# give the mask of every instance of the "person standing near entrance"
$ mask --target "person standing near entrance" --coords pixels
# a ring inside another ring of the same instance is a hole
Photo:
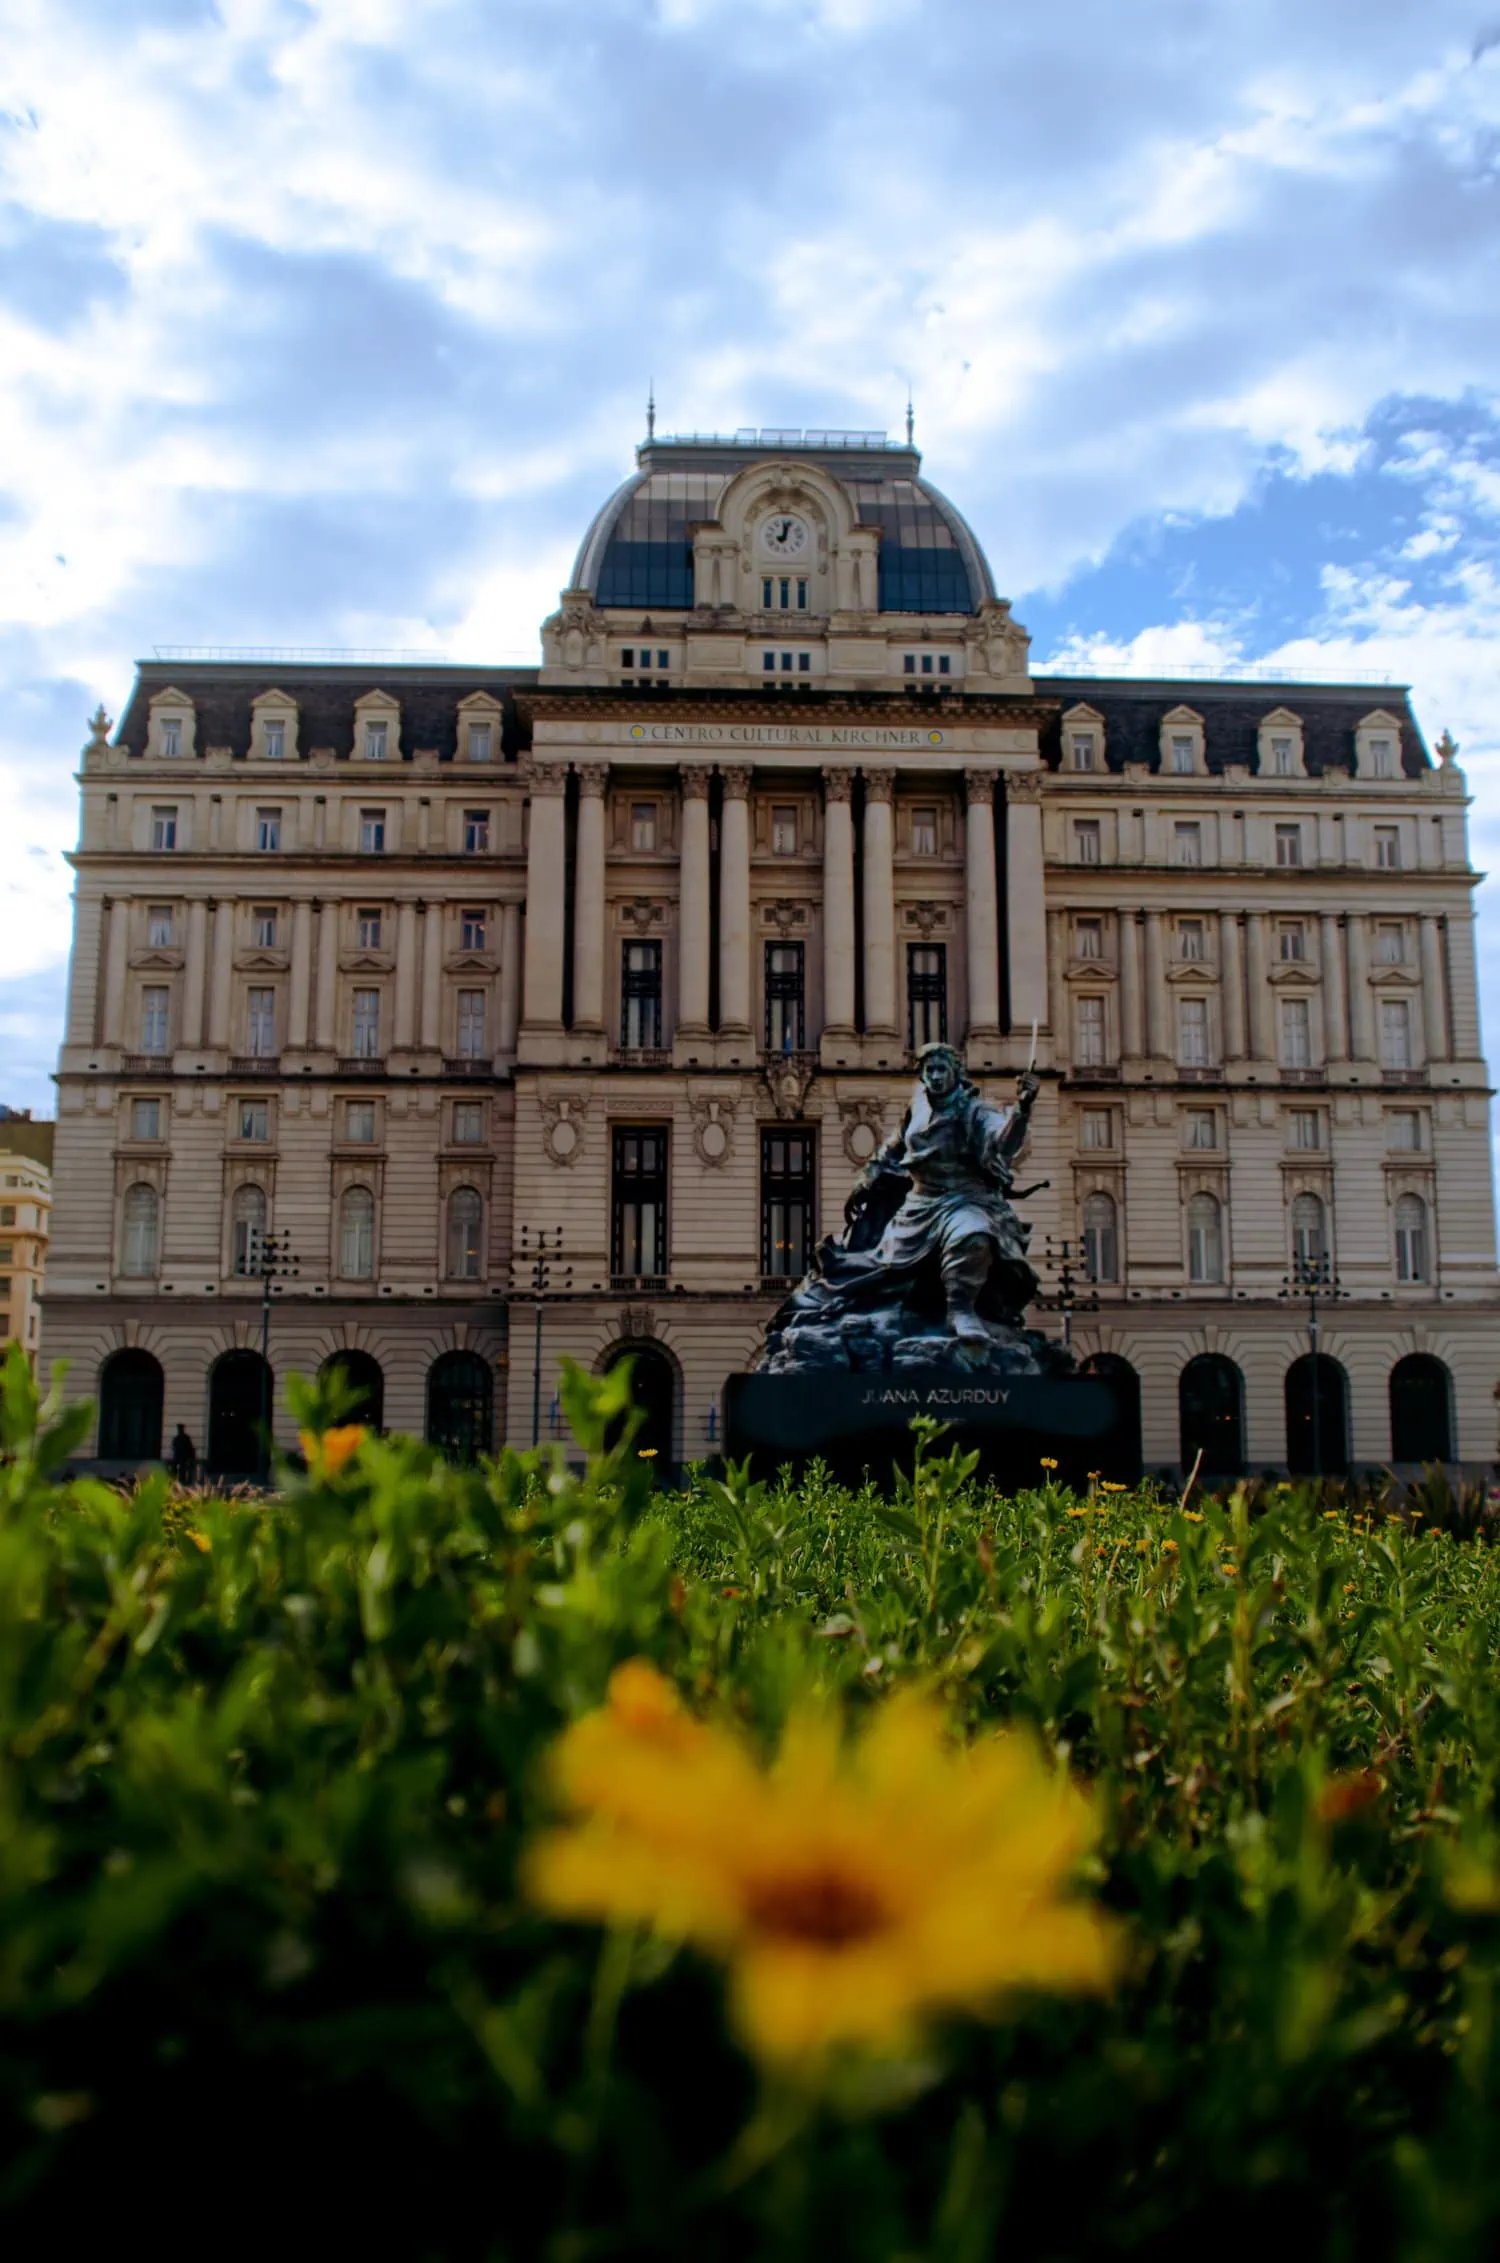
[[[184,1425],[179,1421],[171,1443],[170,1467],[175,1482],[183,1486],[191,1485],[195,1480],[197,1472],[197,1456],[192,1440]]]

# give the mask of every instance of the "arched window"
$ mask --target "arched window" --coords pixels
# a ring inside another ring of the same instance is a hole
[[[233,1237],[232,1263],[235,1276],[246,1277],[258,1273],[260,1266],[260,1246],[266,1230],[267,1206],[265,1192],[255,1185],[240,1187],[234,1198],[232,1215]]]
[[[1221,1214],[1218,1200],[1209,1193],[1199,1193],[1191,1198],[1188,1208],[1188,1269],[1190,1282],[1208,1284],[1221,1282],[1223,1275]]]
[[[214,1473],[244,1476],[259,1474],[267,1467],[274,1387],[272,1372],[258,1352],[247,1348],[228,1351],[216,1361],[209,1378],[210,1391],[207,1466]]]
[[[99,1459],[104,1460],[155,1460],[161,1455],[163,1422],[164,1382],[162,1367],[150,1353],[137,1347],[119,1350],[106,1361],[100,1375]]]
[[[1234,1362],[1222,1354],[1203,1354],[1189,1361],[1179,1379],[1180,1446],[1183,1469],[1190,1472],[1201,1451],[1200,1473],[1206,1482],[1243,1475],[1245,1466],[1243,1440],[1243,1376]]]
[[[1109,1193],[1095,1192],[1086,1198],[1083,1208],[1083,1252],[1085,1273],[1092,1282],[1115,1283],[1119,1277],[1116,1205]]]
[[[1288,1469],[1292,1476],[1344,1477],[1348,1475],[1348,1379],[1341,1365],[1327,1354],[1303,1354],[1287,1369],[1284,1386]]]
[[[1140,1379],[1131,1364],[1118,1354],[1096,1353],[1084,1361],[1082,1372],[1108,1384],[1115,1399],[1116,1417],[1109,1433],[1090,1449],[1091,1455],[1096,1455],[1101,1473],[1113,1482],[1137,1484],[1142,1472]]]
[[[373,1194],[366,1187],[354,1186],[345,1190],[340,1207],[339,1254],[339,1271],[343,1278],[353,1280],[372,1279],[374,1274],[374,1242],[375,1208]]]
[[[156,1189],[148,1183],[137,1183],[127,1190],[123,1203],[122,1272],[126,1277],[145,1278],[154,1276],[158,1269],[160,1226],[160,1201]]]
[[[429,1369],[427,1395],[427,1439],[451,1459],[470,1462],[491,1449],[493,1426],[493,1378],[488,1364],[472,1352],[457,1350],[441,1355]]]
[[[1302,1279],[1317,1279],[1323,1272],[1326,1254],[1325,1215],[1322,1200],[1314,1193],[1304,1192],[1294,1199],[1291,1215],[1294,1272]]]
[[[657,1480],[664,1480],[674,1460],[674,1420],[677,1390],[676,1372],[667,1355],[655,1346],[633,1342],[610,1354],[606,1370],[611,1370],[626,1358],[631,1362],[630,1392],[632,1408],[639,1410],[643,1418],[634,1438],[634,1452],[650,1460]],[[612,1445],[617,1441],[620,1425],[616,1425],[606,1443]]]
[[[1426,1205],[1419,1196],[1409,1194],[1399,1197],[1395,1207],[1396,1272],[1398,1281],[1405,1283],[1422,1283],[1429,1279],[1429,1262]]]
[[[380,1364],[370,1353],[357,1349],[344,1349],[331,1354],[320,1366],[320,1377],[326,1378],[335,1371],[339,1371],[354,1400],[341,1420],[357,1422],[376,1432],[383,1427],[383,1405],[384,1379]]]
[[[448,1276],[458,1280],[478,1280],[482,1270],[483,1201],[479,1193],[473,1187],[459,1187],[450,1195],[448,1207]]]
[[[1399,1361],[1390,1373],[1389,1386],[1392,1461],[1399,1463],[1446,1462],[1452,1460],[1451,1377],[1444,1363],[1431,1355],[1412,1354]]]

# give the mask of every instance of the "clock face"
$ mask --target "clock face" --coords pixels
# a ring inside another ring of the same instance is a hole
[[[762,546],[767,553],[778,558],[795,558],[807,549],[810,538],[807,522],[794,515],[777,512],[766,521],[762,530]]]

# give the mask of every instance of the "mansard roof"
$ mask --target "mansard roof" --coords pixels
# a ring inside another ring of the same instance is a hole
[[[514,710],[514,692],[537,683],[535,667],[483,667],[414,663],[292,661],[272,655],[263,662],[249,660],[184,662],[180,659],[141,661],[113,743],[137,754],[144,753],[151,698],[170,684],[192,700],[197,716],[197,751],[226,746],[237,759],[249,754],[253,700],[273,688],[296,702],[299,713],[298,745],[304,757],[316,748],[331,748],[337,758],[347,757],[353,750],[356,702],[371,691],[386,691],[401,704],[403,757],[408,760],[418,750],[434,750],[442,761],[454,759],[460,722],[458,704],[475,692],[488,693],[502,709],[502,749],[508,760],[527,739]]]
[[[1306,772],[1316,776],[1331,768],[1355,769],[1355,729],[1377,709],[1391,715],[1399,731],[1403,774],[1416,778],[1433,765],[1411,705],[1407,686],[1310,684],[1288,681],[1104,678],[1037,674],[1032,678],[1035,695],[1070,706],[1085,703],[1102,716],[1107,768],[1118,773],[1129,763],[1143,763],[1155,772],[1160,766],[1159,734],[1163,720],[1175,708],[1187,706],[1203,718],[1205,764],[1212,775],[1239,764],[1254,774],[1258,768],[1257,733],[1269,715],[1290,711],[1301,720]],[[1042,758],[1055,770],[1062,757],[1062,718],[1057,713],[1041,736]]]

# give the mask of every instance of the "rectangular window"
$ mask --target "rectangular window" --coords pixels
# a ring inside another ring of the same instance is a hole
[[[364,727],[364,757],[368,760],[385,760],[388,749],[388,723],[383,720],[367,720]]]
[[[172,948],[174,941],[174,917],[172,907],[167,905],[153,905],[148,908],[147,946],[157,948]]]
[[[799,1280],[807,1271],[814,1239],[815,1145],[812,1132],[778,1130],[761,1134],[762,1275]]]
[[[1290,737],[1276,736],[1271,739],[1272,769],[1274,775],[1285,777],[1294,775],[1294,743]]]
[[[1420,1152],[1423,1146],[1422,1131],[1422,1118],[1420,1112],[1403,1110],[1392,1113],[1386,1118],[1386,1146],[1388,1151],[1404,1153]]]
[[[364,809],[360,814],[359,848],[361,854],[379,854],[384,852],[386,832],[386,811],[382,809]]]
[[[285,758],[286,740],[286,726],[283,720],[277,719],[264,722],[262,733],[262,749],[265,760],[281,760]]]
[[[1411,1035],[1409,1006],[1405,1000],[1381,1001],[1380,1022],[1381,1063],[1385,1069],[1404,1070],[1411,1067]]]
[[[1206,957],[1204,924],[1201,920],[1185,919],[1178,922],[1179,955],[1184,962],[1202,963]]]
[[[256,811],[256,846],[259,851],[274,853],[280,850],[282,813],[279,808],[261,808]]]
[[[275,949],[278,937],[278,916],[274,906],[254,906],[252,914],[253,935],[255,947],[265,949]]]
[[[382,937],[382,914],[378,907],[361,907],[357,913],[357,942],[360,950],[380,950]]]
[[[1202,864],[1202,830],[1199,822],[1178,822],[1173,825],[1173,860],[1176,865],[1186,867],[1196,867]]]
[[[480,989],[461,989],[457,998],[457,1033],[459,1058],[472,1060],[483,1058],[485,1051],[485,992]]]
[[[912,853],[918,856],[930,857],[938,854],[938,813],[935,806],[922,805],[913,809],[911,815],[912,841]]]
[[[261,1143],[269,1141],[269,1102],[262,1100],[241,1100],[238,1105],[238,1137],[241,1141]]]
[[[1084,1109],[1081,1119],[1081,1144],[1086,1149],[1108,1149],[1114,1146],[1112,1111],[1105,1109]]]
[[[467,757],[472,764],[489,762],[491,750],[491,728],[489,724],[471,723],[467,732]]]
[[[1093,733],[1074,733],[1072,740],[1072,767],[1076,772],[1093,772],[1096,767],[1096,741]]]
[[[1193,774],[1195,767],[1195,744],[1191,735],[1173,735],[1170,744],[1170,768],[1174,774],[1183,775]]]
[[[1384,965],[1399,965],[1405,962],[1405,938],[1403,924],[1395,922],[1381,922],[1376,927],[1377,962]]]
[[[141,1050],[144,1055],[164,1056],[169,1050],[169,1024],[170,990],[165,986],[147,986],[141,993]]]
[[[1374,737],[1369,741],[1372,775],[1378,779],[1393,779],[1396,774],[1395,751],[1394,742],[1388,737]]]
[[[465,810],[463,822],[463,846],[465,854],[481,854],[488,853],[490,842],[490,813],[486,810]]]
[[[180,718],[164,718],[160,725],[160,743],[162,755],[167,758],[176,758],[180,756],[182,744],[182,727]]]
[[[946,945],[924,944],[907,946],[908,1044],[913,1053],[926,1044],[947,1042],[946,994]]]
[[[452,1136],[454,1144],[482,1144],[484,1136],[483,1115],[483,1104],[478,1102],[458,1102],[453,1105],[452,1124]]]
[[[376,1104],[372,1101],[352,1101],[345,1104],[345,1138],[349,1144],[374,1144],[376,1136]]]
[[[1211,1150],[1217,1148],[1217,1116],[1213,1110],[1195,1109],[1186,1112],[1186,1146],[1193,1150]]]
[[[1309,1002],[1304,999],[1284,999],[1280,1005],[1281,1062],[1286,1068],[1305,1069],[1312,1065]]]
[[[1105,1061],[1105,999],[1099,996],[1077,998],[1075,1005],[1075,1064],[1080,1067],[1101,1067]]]
[[[134,1099],[131,1105],[131,1138],[138,1141],[157,1141],[161,1136],[161,1103],[159,1099]]]
[[[805,993],[804,946],[800,943],[768,944],[765,949],[765,1040],[768,1053],[800,1052],[805,1043]]]
[[[1075,926],[1075,946],[1077,958],[1085,960],[1101,960],[1103,956],[1102,943],[1102,919],[1086,917],[1077,919]]]
[[[636,853],[654,853],[658,845],[657,806],[655,802],[639,802],[631,804],[630,823],[631,850]]]
[[[1290,1144],[1294,1149],[1302,1151],[1316,1151],[1322,1148],[1322,1119],[1319,1110],[1295,1109],[1290,1112],[1289,1123]]]
[[[178,812],[176,806],[159,806],[152,809],[151,846],[154,852],[170,852],[176,850]]]
[[[247,1055],[259,1058],[271,1057],[275,1052],[275,991],[270,988],[253,987],[247,993]]]
[[[462,909],[461,916],[461,948],[467,951],[483,952],[486,947],[487,923],[485,911],[479,907]]]
[[[668,1134],[666,1129],[616,1129],[613,1136],[612,1242],[611,1271],[617,1279],[663,1278],[667,1268],[667,1194]]]
[[[1190,998],[1179,1001],[1178,1013],[1179,1063],[1184,1066],[1208,1066],[1209,1060],[1208,1000]]]
[[[1076,862],[1086,865],[1098,865],[1100,861],[1101,832],[1100,823],[1097,819],[1075,819],[1073,829]]]
[[[660,941],[625,942],[622,955],[622,1006],[621,1045],[628,1050],[655,1050],[661,1046],[662,948]]]
[[[1277,824],[1274,829],[1274,850],[1275,864],[1281,868],[1301,867],[1302,862],[1302,837],[1300,825],[1294,824]]]
[[[771,846],[773,855],[794,856],[798,849],[797,809],[795,805],[774,805],[771,814]]]
[[[380,991],[373,988],[356,988],[352,998],[352,1050],[354,1058],[373,1059],[380,1057]]]
[[[1376,866],[1381,869],[1392,870],[1400,869],[1401,864],[1399,828],[1392,826],[1376,826],[1374,830],[1375,858]]]
[[[1277,927],[1277,956],[1283,963],[1300,963],[1306,960],[1306,938],[1304,924],[1299,921],[1281,921]]]

